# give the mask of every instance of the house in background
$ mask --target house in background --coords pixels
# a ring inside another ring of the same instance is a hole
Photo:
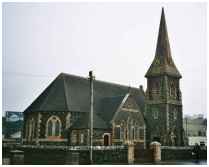
[[[186,136],[188,141],[188,145],[195,145],[195,143],[198,143],[200,145],[207,145],[207,119],[202,116],[204,115],[194,115],[192,116],[185,116],[184,120],[183,121],[183,125],[185,133]]]
[[[2,131],[3,143],[12,143],[21,142],[23,126],[23,112],[10,111],[6,111],[6,113],[5,117],[2,118]]]

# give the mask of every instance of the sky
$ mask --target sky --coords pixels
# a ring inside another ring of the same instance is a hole
[[[2,12],[2,34],[3,38],[2,43],[2,111],[24,111],[56,77],[62,72],[81,76],[88,77],[88,71],[93,70],[97,80],[102,80],[121,84],[133,87],[138,87],[142,85],[146,91],[146,79],[144,76],[152,62],[155,54],[161,11],[161,7],[164,7],[172,56],[173,60],[183,77],[180,81],[180,87],[182,92],[183,112],[184,115],[202,114],[207,115],[206,90],[207,45],[206,26],[206,3],[191,2],[155,3],[130,2],[86,3],[77,3],[3,3]]]

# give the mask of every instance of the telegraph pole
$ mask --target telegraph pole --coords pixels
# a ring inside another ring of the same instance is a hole
[[[188,137],[187,124],[187,117],[185,118],[186,122],[186,137]]]
[[[94,101],[93,96],[93,81],[95,77],[93,75],[93,71],[89,71],[90,88],[90,119],[89,117],[90,121],[89,119],[90,123],[90,163],[93,164],[93,99]]]

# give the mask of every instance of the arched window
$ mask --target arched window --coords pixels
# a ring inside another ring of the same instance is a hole
[[[55,136],[59,136],[59,134],[60,124],[58,120],[57,120],[55,124]]]
[[[170,86],[169,93],[171,97],[176,98],[177,96],[177,89],[174,81],[170,83]]]
[[[121,133],[120,134],[121,130],[121,127],[119,125],[115,127],[114,131],[114,135],[115,139],[120,139]]]
[[[61,123],[60,119],[56,116],[51,116],[48,120],[46,126],[46,135],[47,137],[54,136],[61,136]]]
[[[153,117],[155,120],[158,119],[159,115],[158,108],[152,108],[152,111]]]
[[[48,136],[52,136],[52,128],[53,124],[52,126],[52,121],[51,119],[48,123]]]

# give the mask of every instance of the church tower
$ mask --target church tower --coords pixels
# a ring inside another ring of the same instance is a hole
[[[147,133],[148,143],[154,140],[159,142],[163,145],[173,145],[177,146],[182,145],[183,139],[182,135],[183,133],[182,106],[181,93],[179,83],[180,78],[182,77],[175,65],[173,60],[171,56],[171,53],[165,17],[164,10],[163,8],[162,10],[159,31],[158,36],[157,45],[154,59],[145,76],[147,79],[146,102],[145,112],[145,116],[147,123]]]

